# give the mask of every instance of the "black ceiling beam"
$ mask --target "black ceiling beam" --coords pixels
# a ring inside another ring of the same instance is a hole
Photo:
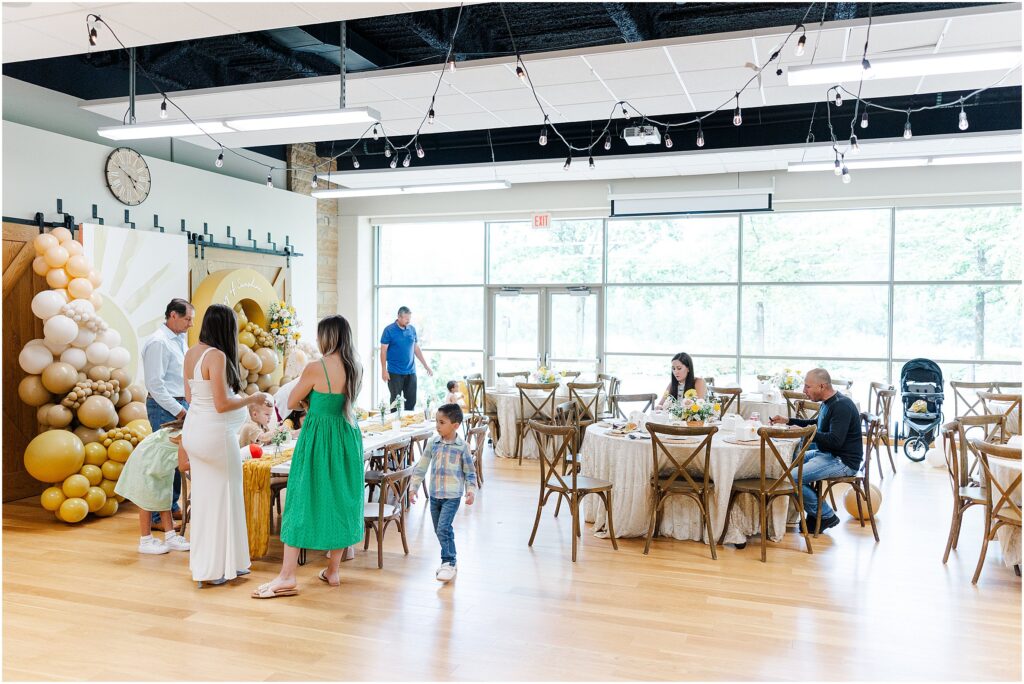
[[[642,31],[635,18],[631,9],[624,3],[605,3],[605,7],[608,14],[619,30],[625,42],[629,43],[640,42],[650,39],[646,32]]]
[[[426,13],[414,13],[410,14],[402,15],[402,23],[431,49],[437,52],[447,53],[449,42],[447,38],[443,36],[436,30],[428,25],[425,19],[427,18],[420,16]],[[437,15],[443,17],[443,14]]]
[[[397,57],[370,40],[351,26],[352,22],[346,22],[346,43],[348,50],[372,65],[376,69],[388,68],[395,65],[400,61]],[[303,25],[298,28],[323,44],[338,47],[340,43],[340,27],[339,22],[330,22],[321,24]]]

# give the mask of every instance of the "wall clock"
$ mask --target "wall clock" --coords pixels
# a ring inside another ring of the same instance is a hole
[[[131,148],[120,147],[113,150],[107,159],[105,172],[107,186],[116,199],[128,206],[136,206],[145,201],[151,191],[151,177],[149,168],[141,154]]]

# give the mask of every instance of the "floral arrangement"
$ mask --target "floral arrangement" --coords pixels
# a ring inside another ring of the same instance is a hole
[[[289,440],[291,432],[286,426],[282,424],[276,429],[271,437],[270,442],[276,449],[279,452],[282,445]]]
[[[548,383],[548,384],[557,382],[559,377],[553,370],[548,368],[545,366],[541,366],[533,375],[535,381],[539,383]]]
[[[301,336],[298,328],[301,324],[296,315],[295,308],[283,301],[272,303],[269,308],[269,332],[276,348],[284,353],[290,345],[298,342]]]
[[[793,371],[787,367],[782,373],[776,374],[774,381],[778,388],[781,390],[791,391],[800,389],[803,386],[804,380],[800,370]]]
[[[721,411],[721,405],[717,401],[698,398],[695,390],[691,389],[686,391],[682,399],[670,398],[667,403],[667,410],[674,418],[688,422],[695,421],[703,422],[709,418],[717,411]]]
[[[387,424],[387,415],[398,410],[399,416],[401,419],[401,407],[404,406],[404,394],[400,393],[392,403],[382,399],[379,403],[378,406],[379,415],[382,425]]]

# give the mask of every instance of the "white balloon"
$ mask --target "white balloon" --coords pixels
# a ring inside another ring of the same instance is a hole
[[[95,365],[101,365],[106,364],[110,353],[110,350],[108,346],[100,342],[95,342],[86,347],[86,355],[89,362]]]
[[[109,328],[97,336],[96,340],[105,344],[112,349],[121,345],[121,335],[115,330]]]
[[[31,346],[36,345],[45,346],[45,341],[41,338],[37,338],[27,342],[25,346]]]
[[[126,367],[130,361],[130,354],[126,348],[122,347],[115,347],[110,349],[107,361],[107,366],[117,369]]]
[[[85,351],[78,348],[72,347],[65,350],[60,356],[60,361],[66,363],[67,363],[79,371],[83,370],[87,364],[87,357]]]
[[[66,345],[72,342],[78,334],[79,328],[77,324],[71,319],[63,315],[59,314],[53,316],[46,321],[44,325],[44,339],[55,345]]]
[[[945,455],[942,445],[928,449],[926,453],[926,460],[927,464],[934,468],[946,468]]]
[[[19,364],[24,371],[31,375],[38,375],[53,362],[53,356],[45,346],[41,345],[26,345],[19,354]]]
[[[91,330],[85,327],[79,329],[78,336],[71,342],[72,346],[82,349],[86,348],[91,344],[96,341],[97,334]]]
[[[52,290],[42,290],[33,297],[31,304],[32,313],[44,321],[58,314],[66,302],[60,294]]]
[[[95,314],[95,308],[91,301],[87,299],[77,299],[70,302],[69,306],[78,311],[84,314]]]
[[[50,351],[53,356],[58,356],[64,352],[68,348],[68,344],[58,344],[46,339],[43,340],[43,345]]]

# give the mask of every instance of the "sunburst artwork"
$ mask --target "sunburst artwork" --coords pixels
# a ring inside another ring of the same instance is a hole
[[[131,363],[126,369],[135,382],[142,382],[141,345],[164,321],[163,313],[168,302],[175,297],[188,299],[188,252],[186,236],[92,224],[82,224],[80,233],[85,253],[103,279],[99,291],[104,299],[99,312],[107,323],[121,335],[123,346],[131,352]]]

